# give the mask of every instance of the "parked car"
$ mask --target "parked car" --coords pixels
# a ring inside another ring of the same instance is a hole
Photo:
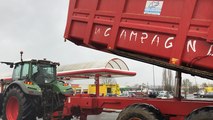
[[[159,96],[161,94],[166,95],[164,94],[168,94],[168,91],[159,91]]]
[[[200,97],[205,98],[213,98],[213,92],[208,92],[208,93],[201,95],[200,96]]]
[[[107,93],[107,95],[105,96],[112,97],[117,97],[117,94]]]
[[[153,98],[155,98],[159,95],[157,91],[152,91],[154,92],[150,92],[148,95],[148,97]]]
[[[174,97],[170,94],[168,93],[166,94],[160,94],[156,97],[158,98],[163,99],[170,99]]]
[[[201,90],[196,93],[198,94],[193,94],[194,96],[200,98],[198,97],[203,97],[203,95],[207,94],[202,90]]]

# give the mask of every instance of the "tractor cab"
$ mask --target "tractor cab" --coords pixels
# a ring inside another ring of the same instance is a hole
[[[15,64],[15,65],[12,78],[14,82],[15,81],[23,81],[27,83],[27,84],[31,84],[35,83],[39,85],[49,84],[55,81],[56,81],[56,66],[60,64],[58,63],[57,63],[45,60],[33,60],[29,61],[24,61],[16,63]]]

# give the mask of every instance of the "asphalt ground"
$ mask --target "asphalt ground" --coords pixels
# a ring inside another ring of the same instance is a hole
[[[103,112],[102,114],[98,115],[89,115],[87,118],[87,120],[116,120],[117,117],[119,113],[109,113]],[[74,119],[70,119],[73,120],[79,120],[79,118],[72,118]],[[41,119],[36,119],[39,120],[43,120]],[[1,117],[0,120],[2,120]]]
[[[102,114],[98,115],[89,115],[87,118],[87,120],[116,120],[117,117],[119,113],[109,113],[103,112]],[[71,119],[74,120],[80,120],[78,119]]]

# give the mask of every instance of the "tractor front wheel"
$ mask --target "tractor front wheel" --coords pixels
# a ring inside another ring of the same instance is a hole
[[[3,120],[36,120],[36,116],[34,112],[33,104],[30,99],[27,95],[23,93],[21,89],[17,87],[11,87],[13,88],[9,88],[9,89],[6,93],[3,102],[3,107],[2,111],[3,115]]]

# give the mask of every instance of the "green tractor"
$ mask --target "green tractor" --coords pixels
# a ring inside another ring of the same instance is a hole
[[[42,118],[45,120],[50,120],[53,112],[56,111],[63,111],[63,107],[66,94],[67,95],[73,94],[73,89],[69,86],[60,81],[57,80],[56,69],[59,63],[49,61],[45,60],[36,60],[24,61],[23,62],[21,58],[21,62],[16,63],[2,62],[8,64],[12,69],[14,65],[14,68],[12,77],[12,81],[7,87],[4,91],[1,99],[3,100],[2,107],[2,120],[36,120],[36,118]]]

